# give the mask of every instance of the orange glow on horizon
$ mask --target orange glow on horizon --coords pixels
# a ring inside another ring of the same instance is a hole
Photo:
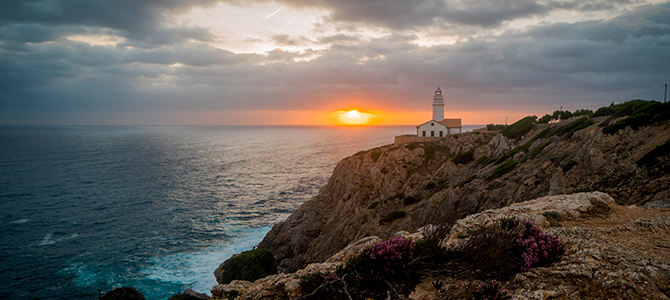
[[[370,111],[362,112],[357,109],[353,109],[349,110],[342,110],[338,111],[333,115],[334,123],[338,125],[372,125],[378,123],[379,119],[379,114],[375,112]]]
[[[430,120],[432,111],[374,111],[357,108],[351,108],[346,110],[332,111],[323,110],[303,111],[273,111],[269,110],[255,111],[218,111],[158,112],[150,114],[139,114],[135,115],[126,113],[122,116],[124,121],[138,125],[272,125],[344,125],[355,126],[378,125],[418,125]],[[463,111],[461,112],[445,112],[445,118],[462,118],[462,124],[469,125],[504,124],[507,116],[509,125],[528,115],[542,115],[538,112],[518,111]],[[101,116],[95,115],[95,119],[100,120]],[[104,124],[114,125],[117,123],[109,122]],[[347,115],[348,121],[341,120]],[[361,118],[359,122],[355,122],[356,118]],[[351,112],[355,110],[358,114]]]

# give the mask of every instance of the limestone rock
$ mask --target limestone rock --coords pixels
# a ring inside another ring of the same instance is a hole
[[[401,230],[412,232],[430,223],[432,219],[448,215],[459,218],[472,214],[549,195],[558,195],[584,191],[600,190],[609,194],[616,201],[629,204],[638,204],[670,198],[670,157],[663,156],[656,160],[656,165],[637,166],[636,162],[643,156],[670,139],[670,124],[666,122],[634,131],[630,128],[611,135],[603,134],[598,124],[602,119],[594,119],[596,124],[576,132],[571,138],[557,136],[533,141],[530,148],[549,142],[548,146],[531,158],[528,151],[520,151],[512,158],[519,162],[511,171],[496,179],[487,179],[501,165],[491,161],[492,157],[499,157],[516,145],[524,145],[545,128],[567,125],[569,121],[537,127],[520,139],[512,141],[501,135],[487,132],[451,135],[435,141],[385,146],[358,153],[341,161],[335,168],[329,181],[314,198],[302,204],[286,221],[276,224],[259,246],[274,251],[281,272],[296,271],[311,263],[322,262],[351,243],[367,236],[389,237]],[[405,210],[406,216],[384,224],[378,223],[382,217],[395,210]],[[451,160],[457,155],[473,149],[472,161],[457,164]],[[566,165],[570,160],[577,163],[569,171]],[[415,201],[405,201],[411,195]]]
[[[510,151],[514,149],[514,142],[508,138],[501,134],[496,134],[488,143],[486,149],[486,156],[494,158],[498,158]]]

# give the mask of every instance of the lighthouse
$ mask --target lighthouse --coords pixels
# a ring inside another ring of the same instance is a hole
[[[432,105],[433,109],[432,120],[429,121],[417,126],[417,136],[422,137],[443,137],[450,134],[461,133],[462,129],[461,119],[444,119],[444,99],[442,91],[438,86],[433,97]]]

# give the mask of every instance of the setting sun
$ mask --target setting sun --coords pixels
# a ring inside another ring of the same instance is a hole
[[[374,117],[373,113],[367,112],[361,112],[355,109],[354,110],[344,111],[338,111],[336,114],[337,119],[337,123],[341,125],[370,125]]]

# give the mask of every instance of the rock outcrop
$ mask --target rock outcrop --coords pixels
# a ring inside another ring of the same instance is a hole
[[[532,220],[550,234],[557,236],[568,245],[564,257],[548,267],[536,268],[518,274],[502,285],[516,299],[616,299],[624,297],[628,299],[668,299],[670,292],[670,211],[663,208],[647,208],[618,205],[608,194],[598,192],[544,197],[498,209],[487,210],[458,220],[447,244],[456,244],[466,230],[483,226],[497,219],[513,217]],[[212,289],[213,299],[223,299],[234,290],[239,299],[295,299],[305,295],[300,286],[300,277],[318,272],[331,272],[348,259],[380,239],[376,237],[366,237],[340,251],[325,262],[312,264],[294,273],[273,275],[253,282],[235,281],[226,285],[218,285]],[[471,280],[445,276],[425,278],[414,289],[408,299],[451,299],[468,298],[477,282]],[[423,227],[408,236],[421,237]],[[436,287],[435,282],[444,283]],[[409,235],[400,232],[395,235]]]
[[[639,204],[670,198],[670,156],[666,154],[655,158],[655,164],[637,164],[641,158],[670,140],[670,124],[666,122],[633,130],[629,127],[612,134],[604,134],[599,124],[604,118],[595,118],[595,124],[575,132],[569,136],[553,136],[549,138],[534,138],[546,127],[556,128],[570,122],[538,126],[519,140],[512,141],[502,135],[487,132],[452,135],[435,142],[391,145],[365,151],[344,159],[337,165],[327,185],[322,188],[319,194],[299,207],[286,221],[276,224],[258,246],[274,251],[281,272],[293,272],[311,263],[322,262],[352,242],[368,236],[388,237],[401,230],[414,231],[437,217],[436,213],[452,215],[459,218],[489,209],[494,209],[544,196],[599,190],[607,193],[620,203]],[[504,165],[493,162],[505,155],[511,155],[510,159],[519,162],[500,177],[491,176]],[[385,215],[398,210],[406,212],[403,217],[387,222],[379,222]]]

